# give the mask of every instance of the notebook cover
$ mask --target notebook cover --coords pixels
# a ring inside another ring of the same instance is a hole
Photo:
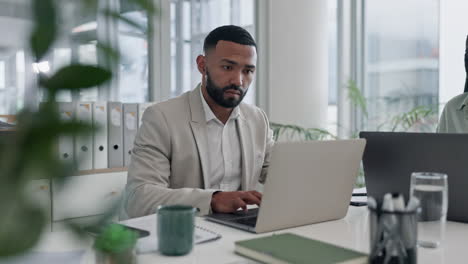
[[[324,264],[331,263],[367,263],[367,255],[353,250],[347,249],[330,244],[289,233],[282,234],[235,242],[235,249],[237,253],[267,263],[293,263],[301,264],[320,263]]]

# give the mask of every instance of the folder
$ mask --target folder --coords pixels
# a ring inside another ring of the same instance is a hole
[[[71,163],[75,162],[74,161],[74,146],[73,137],[69,136],[60,136],[58,140],[58,146],[59,158],[64,161]],[[74,117],[74,104],[71,102],[57,102],[58,109],[61,119],[65,121],[71,121]]]
[[[89,170],[93,169],[93,139],[92,135],[77,135],[75,141],[75,157],[77,162],[78,170]],[[93,121],[92,118],[92,103],[88,102],[78,102],[76,105],[76,118],[78,122],[91,125]]]
[[[107,102],[95,102],[93,105],[93,125],[94,129],[93,140],[93,169],[99,169],[108,168],[108,129],[107,106]]]
[[[109,168],[120,168],[124,166],[123,149],[123,118],[122,103],[116,102],[108,102],[108,162]]]
[[[130,163],[133,147],[138,127],[138,104],[134,103],[124,103],[123,106],[123,118],[124,124],[123,128],[124,156],[124,167],[128,167]]]
[[[142,117],[145,110],[150,106],[154,104],[154,102],[147,102],[145,103],[139,103],[138,106],[138,127],[140,127],[142,123]]]

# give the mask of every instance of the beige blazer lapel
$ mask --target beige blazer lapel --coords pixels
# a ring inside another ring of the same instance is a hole
[[[203,178],[203,182],[204,188],[209,188],[208,166],[207,149],[207,132],[205,115],[202,104],[200,94],[200,84],[197,88],[190,92],[189,101],[190,106],[191,116],[190,126],[195,139],[201,164]]]
[[[252,146],[253,148],[252,136],[248,124],[244,118],[241,114],[237,120],[237,127],[240,140],[240,144],[242,157],[242,165],[241,174],[242,172],[241,186],[242,190],[248,190],[252,188],[252,176],[251,174],[253,170],[252,165],[253,167],[253,151]]]

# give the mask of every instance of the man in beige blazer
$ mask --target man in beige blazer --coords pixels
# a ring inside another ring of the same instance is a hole
[[[254,78],[257,58],[255,41],[247,31],[237,26],[224,26],[211,31],[204,42],[204,55],[199,55],[196,62],[203,79],[195,89],[175,98],[151,106],[144,113],[141,126],[135,141],[131,163],[128,170],[125,209],[130,218],[154,213],[159,205],[181,204],[194,206],[202,216],[211,212],[232,212],[240,208],[245,210],[247,204],[261,204],[261,193],[254,191],[258,181],[263,183],[266,176],[273,139],[267,116],[261,109],[241,102]]]

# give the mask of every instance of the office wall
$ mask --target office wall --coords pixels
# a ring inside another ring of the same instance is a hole
[[[4,17],[0,16],[0,31],[3,35],[0,39],[0,48],[7,48],[9,49],[22,48],[27,46],[25,41],[31,29],[31,23],[24,19],[20,19],[8,17]]]
[[[269,1],[269,24],[268,28],[269,52],[269,79],[270,117],[271,121],[284,123],[295,124],[307,127],[326,127],[327,115],[328,93],[328,52],[327,47],[328,43],[327,26],[328,19],[327,0],[320,0],[312,1],[308,0],[282,1]]]
[[[440,2],[441,7],[440,24],[440,79],[439,102],[444,104],[453,97],[462,93],[464,88],[465,78],[464,60],[465,42],[468,32],[468,16],[465,14],[468,9],[468,1],[452,0],[444,0]]]

